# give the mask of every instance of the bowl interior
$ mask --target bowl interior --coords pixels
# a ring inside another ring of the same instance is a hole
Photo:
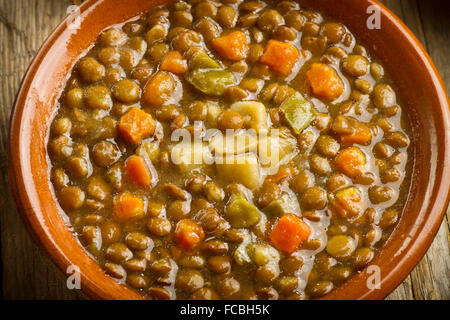
[[[368,289],[367,283],[374,271],[370,268],[362,271],[345,284],[325,297],[331,299],[372,299],[383,298],[403,280],[423,255],[431,242],[441,222],[448,200],[450,185],[450,134],[448,101],[443,84],[433,64],[417,40],[396,17],[376,1],[344,0],[338,2],[323,0],[300,0],[301,5],[321,12],[328,17],[344,23],[352,32],[382,63],[394,82],[403,104],[404,111],[408,116],[412,132],[411,143],[412,178],[406,205],[396,228],[380,252],[371,264],[379,267],[381,279],[380,289]],[[56,201],[49,180],[49,163],[46,151],[49,122],[68,75],[77,59],[89,49],[101,31],[111,25],[123,22],[168,1],[116,0],[89,0],[81,6],[80,27],[64,21],[44,44],[30,67],[17,98],[11,122],[10,143],[10,179],[19,209],[34,236],[64,272],[70,264],[80,267],[82,279],[82,288],[90,297],[112,299],[142,299],[140,295],[108,277],[90,256],[85,252],[72,234]],[[366,25],[368,15],[365,10],[374,3],[380,9],[381,29],[369,30]]]

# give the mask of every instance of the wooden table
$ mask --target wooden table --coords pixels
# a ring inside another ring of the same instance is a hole
[[[85,299],[82,293],[67,289],[63,275],[44,253],[40,251],[30,239],[18,215],[11,194],[7,173],[7,144],[10,113],[15,96],[27,67],[45,38],[65,16],[67,7],[71,4],[71,0],[0,0],[0,155],[1,163],[0,186],[0,210],[1,248],[3,271],[2,294],[5,299]],[[441,73],[448,89],[450,86],[450,68],[448,61],[450,54],[450,20],[448,16],[450,9],[448,1],[444,0],[425,1],[413,0],[385,0],[384,2],[404,21],[418,37],[430,54]],[[450,299],[450,266],[449,233],[450,210],[449,210],[436,238],[426,255],[403,283],[390,295],[387,299]]]

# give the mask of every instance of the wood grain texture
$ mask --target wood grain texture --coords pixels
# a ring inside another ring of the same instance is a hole
[[[450,21],[447,16],[450,11],[450,4],[447,0],[424,1],[392,0],[384,0],[383,2],[398,16],[402,19],[415,34],[428,52],[439,70],[448,90],[450,86],[450,66],[447,59],[450,54]],[[450,208],[431,246],[424,257],[410,275],[387,299],[450,299],[450,265],[449,232]]]
[[[71,0],[0,0],[0,161],[0,220],[2,267],[2,295],[4,299],[84,299],[84,294],[67,289],[64,276],[50,260],[31,240],[18,216],[9,186],[6,157],[9,118],[15,95],[19,88],[21,80],[30,62],[46,37],[66,15],[66,8],[71,4]],[[426,48],[439,69],[447,87],[450,88],[450,67],[447,60],[450,55],[450,21],[446,15],[450,10],[449,2],[445,0],[424,1],[414,0],[384,0],[383,2],[390,8],[409,26]],[[387,299],[450,299],[450,265],[449,232],[450,209],[432,245],[426,255],[403,283],[390,295]]]
[[[69,0],[21,0],[17,1],[1,0],[0,5],[0,99],[0,155],[1,163],[0,186],[0,211],[1,245],[3,269],[2,281],[3,297],[7,299],[77,299],[82,296],[76,292],[67,289],[63,275],[59,270],[50,260],[46,254],[37,248],[28,235],[17,213],[8,182],[6,154],[10,112],[22,78],[29,64],[42,43],[48,35],[66,15],[66,7],[71,4]]]

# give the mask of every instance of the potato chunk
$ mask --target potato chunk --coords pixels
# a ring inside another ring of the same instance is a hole
[[[177,165],[181,172],[187,172],[191,171],[195,169],[200,169],[206,165],[213,163],[213,159],[211,154],[207,145],[204,145],[200,143],[196,144],[189,142],[181,142],[172,147],[171,152],[171,159],[174,164]]]
[[[261,137],[258,142],[258,154],[260,163],[263,168],[267,169],[269,174],[273,174],[277,172],[280,165],[288,163],[293,157],[298,154],[297,141],[294,136],[290,133],[288,129],[284,130],[282,129],[277,132],[267,136]]]
[[[213,150],[216,155],[235,154],[240,154],[252,151],[257,148],[257,137],[245,131],[239,131],[232,134],[222,134],[221,132],[213,136],[210,141],[209,146],[211,150]]]
[[[255,154],[242,154],[240,155],[232,156],[232,155],[222,158],[216,158],[216,168],[219,176],[224,179],[229,181],[231,183],[239,183],[245,186],[250,189],[254,189],[259,185],[260,181],[260,168],[258,160]]]
[[[207,115],[205,121],[206,126],[209,127],[213,128],[217,128],[217,119],[221,113],[222,112],[222,108],[221,107],[217,102],[213,101],[207,101],[205,103],[207,107]]]
[[[262,103],[255,101],[241,101],[235,103],[231,105],[230,109],[237,111],[244,117],[244,121],[246,126],[253,129],[257,132],[259,132],[263,129],[267,129],[268,125],[266,108]]]

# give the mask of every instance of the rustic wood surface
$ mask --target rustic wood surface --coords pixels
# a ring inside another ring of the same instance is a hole
[[[7,143],[10,113],[14,99],[22,78],[31,60],[46,37],[66,15],[66,9],[72,2],[68,0],[0,0],[0,156],[1,163],[0,184],[0,215],[2,271],[2,294],[4,299],[86,299],[82,293],[67,289],[64,277],[44,252],[41,252],[31,240],[18,216],[11,193],[7,173]],[[450,86],[450,66],[447,61],[450,54],[450,21],[448,17],[450,6],[447,0],[422,1],[418,0],[383,0],[411,29],[425,46],[441,73],[448,89]],[[449,231],[450,209],[433,243],[426,255],[403,283],[390,295],[387,299],[450,299],[450,270]]]

